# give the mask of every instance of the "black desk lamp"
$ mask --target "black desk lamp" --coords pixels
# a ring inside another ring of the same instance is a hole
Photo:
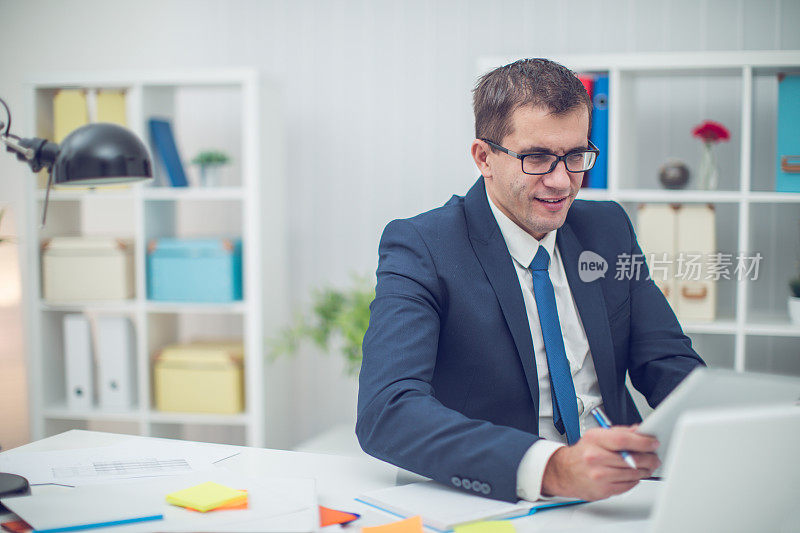
[[[33,172],[38,172],[44,168],[48,170],[49,176],[41,225],[45,223],[51,185],[85,187],[147,180],[152,179],[152,166],[146,146],[128,129],[111,123],[96,123],[83,126],[70,133],[59,145],[41,138],[21,138],[10,133],[11,115],[6,103],[0,99],[8,117],[8,124],[0,123],[0,139],[6,146],[7,151],[15,154],[19,160],[27,163]]]
[[[49,176],[43,211],[42,226],[45,222],[51,185],[91,187],[98,185],[134,182],[152,179],[152,166],[146,146],[132,132],[118,125],[105,123],[88,124],[73,131],[59,145],[41,138],[21,138],[10,133],[11,114],[4,100],[0,99],[8,118],[7,125],[0,121],[0,141],[6,145],[6,150],[16,155],[17,159],[27,163],[34,173],[46,168]],[[0,473],[0,497],[30,493],[26,478],[14,474]]]

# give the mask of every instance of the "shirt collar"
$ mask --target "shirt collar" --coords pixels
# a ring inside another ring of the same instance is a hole
[[[556,240],[557,231],[550,231],[539,241],[525,231],[504,214],[492,201],[487,191],[487,199],[491,210],[497,222],[511,256],[515,260],[525,268],[528,268],[538,250],[539,246],[543,246],[548,253],[552,263]]]

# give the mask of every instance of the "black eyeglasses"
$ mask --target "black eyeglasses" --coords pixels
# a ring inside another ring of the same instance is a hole
[[[523,154],[516,153],[500,145],[486,139],[480,139],[488,144],[492,147],[520,160],[523,173],[534,175],[542,175],[552,172],[560,161],[564,161],[567,171],[574,173],[578,173],[587,171],[591,169],[595,163],[600,150],[588,140],[590,148],[586,150],[579,150],[573,151],[561,156],[548,152],[538,152]]]

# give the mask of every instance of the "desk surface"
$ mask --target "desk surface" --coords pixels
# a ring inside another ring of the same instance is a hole
[[[363,517],[345,529],[355,531],[362,527],[394,522],[396,518],[355,501],[354,498],[366,491],[396,485],[398,478],[398,468],[372,458],[348,457],[324,454],[242,447],[236,447],[242,453],[216,464],[247,476],[282,477],[303,477],[316,479],[319,505],[360,513]],[[599,502],[550,510],[528,517],[512,520],[517,532],[558,531],[586,531],[588,527],[593,531],[643,531],[659,486],[659,482],[642,482],[633,490],[623,495]],[[3,452],[6,456],[21,452],[88,448],[114,444],[133,439],[149,439],[145,437],[77,430],[73,430]],[[33,491],[48,490],[71,490],[53,487],[33,487]]]

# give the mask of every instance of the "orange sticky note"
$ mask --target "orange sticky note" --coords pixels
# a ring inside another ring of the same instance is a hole
[[[0,524],[4,530],[14,533],[27,533],[32,531],[32,527],[26,522],[22,520],[13,520],[15,521],[10,521]]]
[[[320,520],[320,527],[337,524],[346,524],[360,518],[359,514],[336,510],[321,506],[319,506]]]
[[[420,516],[415,516],[403,520],[379,526],[369,527],[362,528],[362,533],[423,533],[422,520]]]

